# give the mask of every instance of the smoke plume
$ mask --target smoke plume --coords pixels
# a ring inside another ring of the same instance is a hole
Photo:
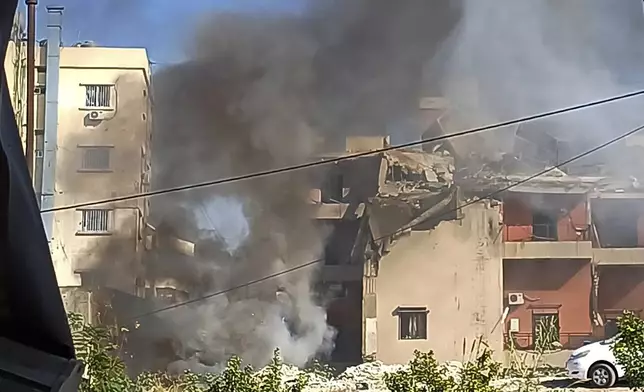
[[[574,105],[636,90],[644,84],[638,68],[644,58],[641,42],[644,37],[644,16],[641,2],[636,0],[619,2],[601,0],[541,1],[537,2],[502,0],[487,2],[465,0],[463,18],[439,53],[426,69],[426,80],[440,89],[442,95],[450,100],[454,113],[445,121],[450,131],[491,123]],[[540,151],[527,158],[551,158],[549,164],[564,160],[600,144],[639,125],[643,121],[638,109],[642,99],[633,99],[521,125],[518,131],[524,138],[543,143],[548,133],[563,142],[559,147]],[[516,128],[455,140],[463,151],[476,151],[493,159],[504,153],[521,152],[521,146],[516,145]],[[612,161],[613,174],[623,173],[626,166],[618,153],[608,149],[583,161],[587,167]]]
[[[451,2],[368,0],[334,1],[314,2],[297,16],[238,14],[219,14],[206,17],[186,45],[186,62],[162,70],[155,75],[154,187],[162,188],[254,172],[310,161],[320,151],[341,145],[347,135],[384,135],[391,124],[395,124],[415,110],[420,94],[423,68],[461,15],[458,6]],[[243,284],[322,257],[327,230],[310,218],[309,189],[319,187],[324,170],[292,172],[201,190],[160,197],[152,201],[159,231],[207,243],[207,251],[192,259],[161,250],[148,265],[149,272],[158,279],[171,278],[194,297]],[[266,364],[275,348],[281,348],[285,361],[302,366],[314,357],[332,351],[334,331],[327,325],[324,308],[315,299],[314,286],[318,266],[313,266],[164,313],[177,339],[176,353],[185,360],[173,366],[212,369],[233,353],[257,367]]]

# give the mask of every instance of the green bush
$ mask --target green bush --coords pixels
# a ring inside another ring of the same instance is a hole
[[[122,392],[131,390],[133,386],[132,380],[127,376],[125,365],[117,355],[120,347],[114,343],[114,338],[108,329],[100,327],[95,327],[85,323],[83,317],[77,314],[70,314],[68,319],[76,352],[77,358],[83,362],[86,368],[84,377],[80,387],[80,392]]]
[[[498,378],[501,372],[501,364],[492,359],[492,351],[485,349],[478,357],[465,363],[459,373],[459,380],[454,391],[459,392],[495,392],[499,389],[494,387],[490,384]]]
[[[134,381],[127,375],[125,365],[118,355],[120,348],[115,342],[115,337],[108,329],[87,324],[81,315],[69,313],[68,317],[77,356],[86,366],[86,372],[79,392],[252,392],[258,391],[267,392],[302,392],[309,382],[308,374],[302,374],[290,385],[282,387],[281,383],[282,361],[279,350],[275,350],[273,358],[270,365],[257,374],[250,366],[242,368],[241,359],[235,356],[230,358],[222,374],[206,374],[200,375],[189,372],[177,377],[162,373],[142,373]],[[311,371],[319,374],[329,370],[317,364]]]
[[[445,392],[449,391],[456,392],[494,392],[499,390],[491,386],[491,382],[499,376],[501,367],[499,363],[492,360],[492,354],[490,350],[485,349],[472,360],[465,363],[456,377],[449,374],[448,370],[437,362],[432,351],[426,353],[422,353],[416,350],[408,368],[385,374],[385,383],[388,389],[393,392]]]
[[[618,333],[615,338],[613,349],[614,354],[618,363],[625,369],[625,378],[629,386],[633,389],[644,391],[644,321],[631,312],[625,312],[618,320]]]

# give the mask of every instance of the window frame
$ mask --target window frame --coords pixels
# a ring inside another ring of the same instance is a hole
[[[81,236],[108,236],[113,234],[114,228],[114,212],[114,208],[84,208],[76,210],[79,215],[78,220],[76,235]],[[106,226],[106,230],[84,230],[84,220],[85,214],[90,211],[102,211],[106,212],[107,216],[105,218]]]
[[[76,171],[83,173],[106,173],[113,172],[112,163],[112,152],[115,146],[111,145],[77,145],[77,149],[81,152],[80,159],[80,166]],[[105,150],[109,153],[107,157],[108,163],[107,168],[89,167],[84,167],[86,160],[86,155],[89,150]]]
[[[429,310],[425,307],[400,306],[394,311],[398,319],[398,340],[403,341],[407,341],[428,340],[428,320]],[[417,325],[418,333],[414,334],[410,333],[409,328],[404,327],[405,323],[412,320],[413,317],[418,317],[419,325]],[[408,338],[404,336],[408,334]]]

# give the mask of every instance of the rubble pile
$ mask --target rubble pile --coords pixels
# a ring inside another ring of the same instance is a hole
[[[375,361],[348,368],[337,377],[307,370],[303,370],[291,365],[283,364],[281,368],[281,384],[284,389],[288,390],[295,385],[299,377],[307,375],[309,380],[307,387],[303,391],[308,392],[356,392],[360,391],[371,392],[388,392],[384,379],[385,374],[407,369],[408,365],[388,365]],[[493,381],[492,385],[504,391],[516,391],[523,390],[526,384],[524,379],[509,377]],[[449,361],[441,365],[446,371],[446,375],[458,382],[463,363],[456,361]],[[546,383],[566,385],[571,382],[563,377],[540,377],[536,383]],[[265,368],[259,371],[258,375],[269,370]],[[547,386],[542,389],[547,390]]]
[[[283,364],[281,370],[282,377],[281,382],[283,387],[293,386],[301,375],[306,374],[309,378],[309,382],[305,392],[352,392],[357,391],[384,392],[388,391],[384,381],[384,375],[390,373],[406,369],[408,365],[386,365],[379,361],[375,361],[348,368],[336,378],[327,377],[318,373],[312,372],[304,371],[294,366]],[[448,362],[443,365],[447,369],[449,376],[456,376],[463,365],[458,362]],[[263,368],[260,373],[267,370]]]

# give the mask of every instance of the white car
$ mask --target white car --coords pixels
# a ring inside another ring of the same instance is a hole
[[[588,344],[574,351],[566,362],[566,369],[570,378],[582,380],[589,380],[595,387],[604,388],[612,387],[616,381],[624,376],[624,369],[617,362],[612,351],[613,338],[589,344]]]

